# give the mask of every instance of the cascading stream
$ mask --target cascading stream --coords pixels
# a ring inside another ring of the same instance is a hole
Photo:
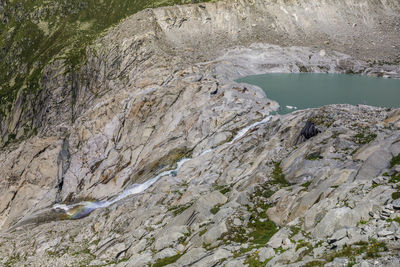
[[[74,204],[69,205],[61,204],[56,204],[53,206],[53,210],[63,210],[69,219],[79,219],[84,217],[88,215],[95,210],[101,208],[105,208],[129,196],[135,195],[143,192],[164,176],[171,175],[177,172],[182,167],[184,163],[191,160],[191,158],[185,158],[177,162],[177,167],[172,170],[162,172],[156,176],[150,179],[142,184],[134,184],[130,186],[114,198],[110,200],[104,201],[85,201]],[[271,119],[272,115],[270,115],[260,121],[254,123],[240,130],[236,135],[227,145],[231,145],[237,140],[244,136],[249,130],[259,125],[267,122]],[[200,156],[204,155],[216,149],[217,148],[208,149],[201,153]]]

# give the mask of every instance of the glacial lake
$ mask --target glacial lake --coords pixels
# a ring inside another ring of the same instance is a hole
[[[280,104],[281,109],[278,113],[282,114],[289,113],[296,110],[310,108],[314,108],[330,104],[353,104],[351,105],[363,104],[380,107],[400,107],[400,79],[379,78],[359,75],[341,74],[292,73],[288,74],[277,74],[268,74],[248,76],[237,80],[240,83],[247,83],[261,87],[265,92],[268,98],[276,101]]]

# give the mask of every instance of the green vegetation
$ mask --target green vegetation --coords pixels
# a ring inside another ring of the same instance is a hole
[[[360,148],[356,148],[356,149],[352,151],[350,155],[353,155],[357,153],[359,149]]]
[[[307,188],[311,185],[312,181],[309,181],[304,183],[300,186]]]
[[[215,205],[214,207],[210,209],[210,212],[215,215],[220,209],[221,205]]]
[[[188,228],[188,232],[185,232],[184,235],[178,238],[178,243],[180,244],[184,244],[185,246],[187,242],[186,241],[188,237],[192,234],[192,231],[190,227]]]
[[[400,152],[397,156],[393,157],[390,163],[390,166],[391,168],[395,166],[396,165],[400,165]]]
[[[299,240],[299,241],[296,247],[296,251],[300,249],[301,248],[305,247],[309,248],[310,248],[310,246],[312,251],[312,246],[310,242],[307,242],[303,240]]]
[[[392,175],[389,180],[389,183],[396,183],[400,182],[400,173],[398,173],[393,175]]]
[[[252,243],[263,245],[265,245],[273,235],[277,232],[277,228],[275,224],[271,220],[267,219],[261,220],[258,218],[254,218],[254,222],[250,222],[247,227],[250,227],[252,231],[250,232],[249,236],[253,238]]]
[[[342,249],[342,250],[327,256],[327,261],[331,261],[335,258],[340,257],[344,257],[349,259],[349,261],[355,263],[355,257],[364,253],[365,253],[364,259],[376,258],[379,257],[381,252],[384,252],[388,250],[385,243],[383,242],[378,242],[374,239],[372,239],[368,242],[360,242],[356,243],[354,246],[349,246]]]
[[[204,235],[207,231],[209,229],[205,228],[199,232],[199,236],[200,236]]]
[[[254,196],[252,197],[252,201],[254,204],[253,208],[248,207],[248,209],[251,213],[247,227],[250,231],[248,237],[250,237],[252,243],[257,245],[264,246],[269,240],[278,230],[277,226],[266,216],[266,211],[270,206],[264,202],[260,196],[267,197],[271,196],[274,193],[269,189],[260,188],[256,190]],[[282,173],[283,180],[287,183],[284,177]],[[274,166],[280,166],[279,165]]]
[[[369,133],[361,132],[363,133],[359,133],[354,136],[353,137],[354,141],[359,144],[367,144],[374,140],[377,136],[377,135],[373,133]]]
[[[125,18],[143,9],[168,5],[202,2],[206,2],[211,0],[200,1],[196,0],[106,0],[102,1],[92,0],[56,0],[52,1],[38,0],[5,0],[0,11],[0,66],[0,111],[3,115],[8,113],[12,107],[9,103],[16,98],[18,90],[22,88],[27,92],[34,92],[40,89],[40,81],[45,66],[56,58],[64,59],[68,69],[72,71],[80,66],[85,60],[85,53],[87,46],[103,33],[107,29],[117,24]]]
[[[171,264],[177,261],[184,253],[182,254],[178,253],[178,254],[173,256],[159,259],[151,266],[154,267],[160,267],[165,266],[169,264]]]
[[[180,214],[193,205],[193,202],[190,202],[190,203],[183,205],[174,206],[168,209],[168,211],[172,211],[174,216],[176,216]]]
[[[311,153],[308,155],[307,155],[305,159],[308,160],[314,161],[317,160],[324,158],[318,153],[316,151],[315,153]]]
[[[244,262],[246,265],[247,263],[249,267],[264,267],[270,260],[271,259],[267,259],[263,262],[262,263],[259,259],[258,252],[256,252],[251,255],[248,256]]]
[[[356,262],[356,257],[360,256],[364,259],[371,259],[380,257],[382,252],[388,251],[387,245],[383,242],[379,242],[372,238],[369,242],[365,242],[361,241],[350,246],[343,247],[343,249],[335,251],[324,256],[323,257],[323,261],[313,261],[303,266],[324,266],[324,264],[328,262],[332,262],[336,258],[345,258],[349,260],[348,266],[353,266]],[[310,245],[305,243],[299,247],[299,245],[295,248],[297,249],[301,247],[308,246]],[[312,246],[310,251],[311,253]]]
[[[246,248],[242,248],[234,253],[234,257],[238,257],[250,251],[254,248],[259,248],[265,246],[270,239],[278,230],[278,229],[274,222],[269,219],[266,214],[266,210],[270,207],[265,201],[264,197],[270,197],[273,193],[270,189],[266,189],[259,186],[251,196],[251,202],[255,205],[251,207],[247,205],[247,208],[250,213],[249,221],[246,226],[236,226],[231,223],[227,223],[228,231],[219,238],[228,244],[232,242],[239,243],[246,243],[250,246]],[[258,256],[253,255],[248,257],[249,264],[254,264],[258,263]],[[250,265],[254,267],[259,265]]]
[[[215,190],[221,191],[219,192],[223,194],[224,194],[224,195],[231,191],[231,186],[229,185],[214,185]]]
[[[215,248],[217,246],[212,246],[212,245],[208,243],[204,243],[203,241],[202,247],[206,250],[209,251]]]
[[[397,217],[393,219],[387,219],[387,222],[393,222],[394,221],[400,224],[400,217]]]
[[[15,254],[8,259],[4,264],[5,267],[9,267],[14,266],[21,260],[21,257],[19,253],[17,254]]]
[[[391,183],[395,184],[400,182],[400,173],[396,173],[392,175],[391,174],[389,181],[389,183]],[[397,187],[397,191],[392,193],[392,198],[393,200],[400,199],[400,188],[398,185]]]
[[[381,253],[389,251],[386,245],[384,242],[379,242],[375,239],[371,239],[367,242],[361,241],[350,246],[345,246],[339,250],[328,252],[320,259],[312,261],[302,266],[324,266],[326,263],[331,262],[336,258],[345,258],[349,260],[348,266],[353,266],[356,262],[356,258],[360,257],[363,259],[371,259],[381,257]],[[318,243],[314,246],[310,243],[303,240],[299,240],[296,247],[296,251],[302,248],[307,248],[302,251],[299,256],[299,260],[302,260],[303,257],[310,254],[314,248],[321,246],[322,241]],[[399,219],[400,222],[400,218],[396,218]]]
[[[296,225],[297,226],[290,226],[291,233],[290,237],[292,237],[296,235],[301,231],[301,227]]]
[[[333,124],[334,120],[335,119],[328,117],[330,116],[324,115],[319,115],[311,118],[309,120],[316,125],[324,126],[328,128]]]
[[[5,147],[14,142],[16,138],[16,134],[12,133],[10,134],[9,135],[7,140],[4,144],[3,147]]]
[[[367,223],[367,221],[366,220],[362,220],[357,223],[357,227],[359,227],[361,225],[366,225]]]
[[[272,196],[275,192],[268,187],[260,186],[255,189],[253,198],[260,197],[268,198]]]
[[[274,162],[274,168],[272,174],[272,184],[278,184],[285,187],[290,185],[288,181],[285,179],[285,175],[284,175],[281,167],[280,166],[280,162]]]
[[[88,249],[89,245],[86,241],[82,245],[76,248],[69,248],[68,252],[66,252],[72,256],[81,256],[85,258],[81,260],[78,261],[80,262],[76,262],[76,266],[82,267],[87,266],[88,266],[90,262],[94,260],[97,257],[93,254],[92,254],[89,248]]]
[[[321,267],[325,265],[325,262],[324,261],[314,260],[315,261],[311,261],[309,262],[302,266],[305,267]]]
[[[400,191],[399,191],[392,193],[392,199],[395,200],[400,198]]]

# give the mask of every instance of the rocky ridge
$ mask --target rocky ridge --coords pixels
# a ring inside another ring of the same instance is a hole
[[[389,31],[397,26],[399,5],[393,1],[354,9],[362,15],[375,8],[366,24],[360,24],[357,16],[348,16],[354,23],[343,28],[380,29],[377,35],[388,41],[374,46],[364,44],[341,44],[361,37],[342,29],[340,38],[333,35],[321,37],[335,29],[307,27],[307,14],[300,15],[307,2],[284,5],[278,1],[266,6],[262,1],[246,2],[227,1],[216,3],[146,10],[128,19],[95,42],[87,51],[88,61],[75,75],[62,75],[63,62],[55,62],[47,67],[43,79],[44,86],[36,120],[38,135],[4,147],[0,155],[2,172],[0,217],[2,229],[0,251],[2,264],[21,266],[107,265],[128,266],[162,265],[235,266],[262,264],[304,266],[344,266],[357,263],[360,267],[375,264],[396,265],[400,237],[398,203],[399,186],[400,120],[399,111],[360,106],[335,105],[313,110],[298,111],[284,116],[274,115],[266,122],[247,127],[268,117],[279,106],[258,88],[232,82],[241,76],[270,72],[311,72],[356,73],[399,78],[399,65],[370,63],[366,59],[396,57],[398,50],[393,43],[400,37]],[[133,183],[142,183],[164,171],[173,169],[182,158],[190,158],[179,170],[164,176],[143,193],[125,198],[111,206],[93,211],[89,216],[74,221],[52,206],[56,203],[74,203],[112,199]],[[312,121],[322,133],[307,140],[298,138],[306,121]],[[383,14],[394,16],[390,24],[378,26],[375,20]],[[271,35],[271,19],[288,26]],[[329,3],[319,7],[311,5],[313,14],[322,9],[333,10]],[[25,116],[22,108],[15,108],[16,122]],[[303,42],[298,33],[318,33]],[[345,10],[352,1],[334,6],[334,10]],[[297,18],[287,13],[295,9]],[[256,17],[257,12],[269,15]],[[305,47],[312,42],[317,47]],[[248,130],[237,138],[242,129]]]

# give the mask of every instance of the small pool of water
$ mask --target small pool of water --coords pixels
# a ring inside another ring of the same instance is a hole
[[[295,74],[291,73],[289,74],[267,74],[250,76],[237,80],[237,82],[250,84],[259,86],[264,90],[268,98],[277,101],[281,107],[280,114],[288,113],[299,109],[314,108],[330,104],[363,104],[380,107],[400,107],[400,79],[393,79],[379,78],[359,75],[339,74],[327,74],[305,73]]]

